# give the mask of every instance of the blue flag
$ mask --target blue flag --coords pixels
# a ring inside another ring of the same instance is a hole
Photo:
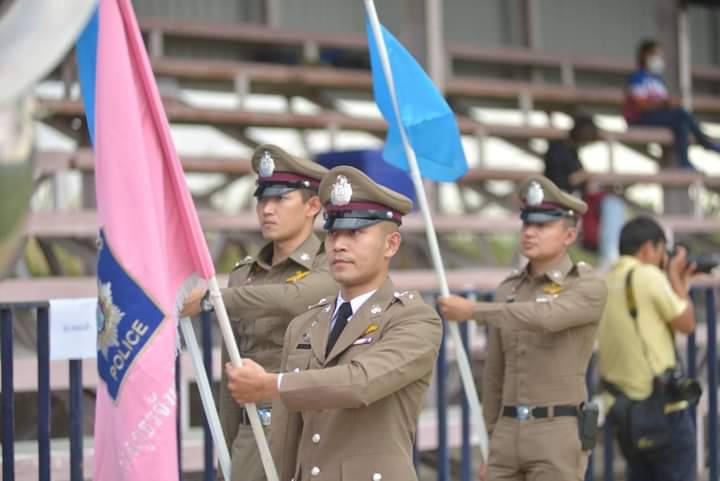
[[[435,181],[452,182],[463,176],[468,169],[455,116],[442,95],[437,89],[430,78],[413,57],[391,33],[381,25],[382,34],[387,49],[400,111],[401,120],[416,155],[419,168],[422,176]],[[372,29],[369,20],[366,24],[371,62],[374,96],[378,107],[388,124],[388,131],[383,154],[385,160],[399,168],[409,172],[409,165],[404,149],[390,94]]]

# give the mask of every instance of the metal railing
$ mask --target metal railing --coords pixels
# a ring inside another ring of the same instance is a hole
[[[49,338],[49,307],[47,303],[30,304],[0,304],[0,358],[1,366],[2,466],[3,480],[11,481],[15,480],[15,394],[14,390],[13,311],[19,309],[31,309],[36,311],[37,327],[37,446],[38,480],[51,481],[51,396]],[[461,439],[459,449],[459,476],[451,476],[451,444],[449,438],[448,386],[447,381],[451,363],[447,358],[444,334],[435,374],[435,392],[437,403],[437,481],[449,481],[458,477],[462,481],[468,481],[478,478],[473,471],[473,444],[469,409],[463,392],[461,403]],[[703,288],[692,291],[697,315],[703,317],[707,327],[706,354],[706,379],[704,392],[707,397],[707,417],[697,429],[707,429],[707,443],[697,449],[707,451],[706,475],[704,479],[718,481],[718,433],[717,332],[716,328],[717,314],[715,288]],[[83,433],[83,404],[82,361],[71,359],[68,363],[69,379],[69,476],[70,481],[84,480]],[[611,425],[605,422],[602,449],[603,481],[614,480],[613,466],[615,453],[615,444]],[[207,422],[203,413],[203,480],[211,481],[215,480],[215,461],[213,444]],[[212,379],[213,319],[204,314],[200,326],[204,364],[210,379]],[[698,349],[695,335],[688,336],[687,355],[688,374],[694,378],[701,374],[697,367]],[[461,323],[461,332],[466,351],[471,352],[467,323]],[[586,481],[592,481],[595,455],[601,449],[598,445],[590,459]],[[179,418],[181,409],[178,404],[178,416],[179,448],[182,442]],[[182,449],[178,449],[178,465],[182,474]],[[592,369],[588,372],[588,385],[593,386]],[[472,293],[486,299],[492,295],[487,293]],[[180,362],[176,371],[180,379]],[[705,310],[699,309],[703,302]],[[416,463],[420,460],[416,452]]]

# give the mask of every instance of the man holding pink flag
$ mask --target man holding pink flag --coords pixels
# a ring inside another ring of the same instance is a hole
[[[101,0],[99,8],[80,37],[77,46],[79,70],[88,125],[96,156],[96,188],[100,231],[98,245],[98,363],[99,379],[96,409],[94,479],[103,481],[128,480],[177,480],[179,471],[177,450],[175,364],[178,346],[177,331],[178,309],[197,276],[207,279],[215,287],[214,269],[170,134],[168,125],[130,0]],[[260,425],[257,420],[256,440],[265,447],[266,470],[275,475]],[[234,364],[241,362],[235,344],[229,346]],[[257,417],[253,404],[249,410]]]

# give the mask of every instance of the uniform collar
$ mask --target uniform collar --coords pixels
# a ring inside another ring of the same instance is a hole
[[[335,309],[331,318],[334,318],[340,306],[345,302],[350,302],[353,313],[356,313],[362,306],[378,289],[373,289],[373,290],[357,296],[349,301],[345,300],[339,292],[335,304]]]
[[[567,253],[558,263],[552,266],[542,275],[536,278],[540,280],[546,279],[559,285],[563,285],[568,275],[573,269],[575,266]],[[529,262],[521,274],[523,278],[532,279],[529,271],[530,267]]]
[[[291,253],[288,259],[308,270],[310,270],[319,251],[322,243],[314,232]],[[261,249],[256,258],[256,264],[268,272],[272,267],[273,243],[268,241]]]
[[[313,265],[315,258],[320,250],[322,243],[315,233],[311,232],[307,239],[288,257],[306,269],[310,270]]]

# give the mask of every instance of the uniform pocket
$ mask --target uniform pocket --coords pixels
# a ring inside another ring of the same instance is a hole
[[[309,367],[312,354],[312,349],[293,349],[288,355],[286,367],[286,371],[289,372],[296,370],[294,369],[303,370],[307,370]]]
[[[234,322],[234,328],[239,350],[243,353],[252,351],[256,345],[256,320],[242,320]]]

